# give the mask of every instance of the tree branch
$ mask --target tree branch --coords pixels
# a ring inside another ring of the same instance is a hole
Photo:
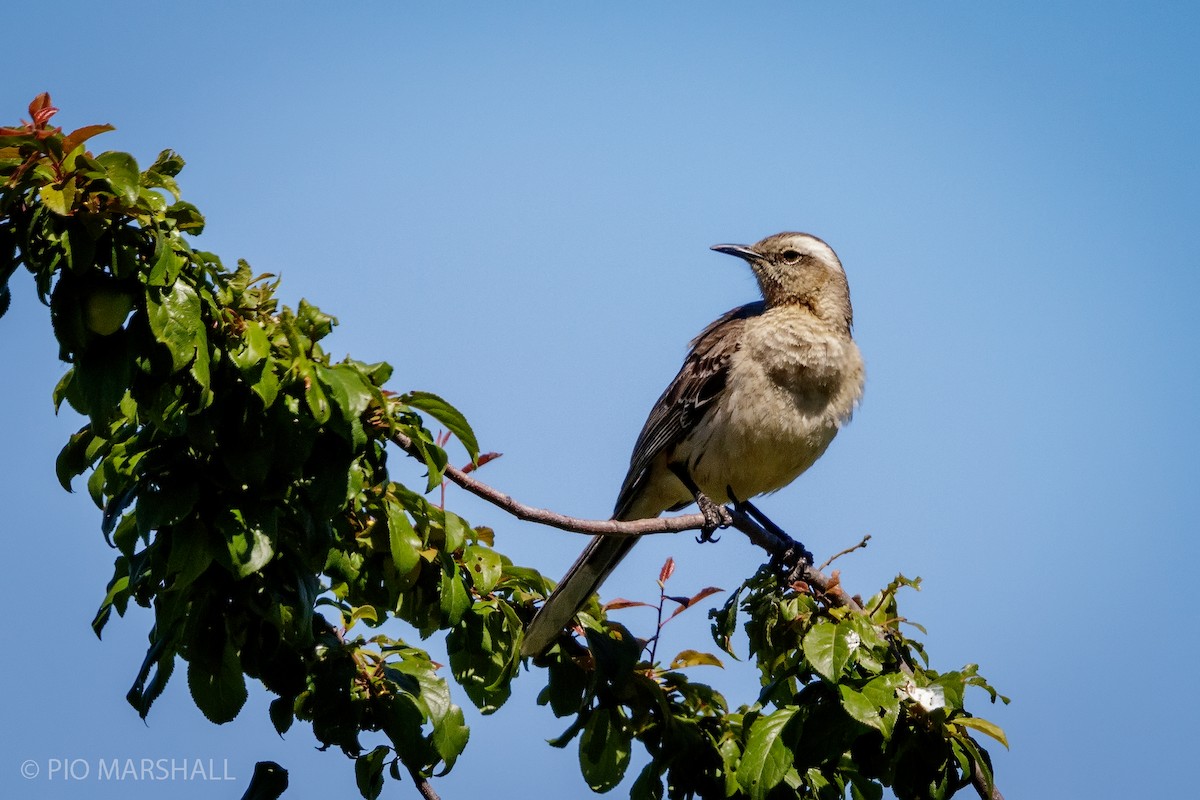
[[[432,787],[427,778],[422,775],[419,770],[406,765],[418,791],[425,800],[440,800],[439,796]]]
[[[542,524],[573,533],[626,537],[704,529],[708,523],[702,513],[630,521],[582,519],[568,516],[546,509],[527,505],[448,464],[444,470],[445,478],[521,520]],[[845,607],[858,614],[866,614],[862,606],[840,586],[839,581],[826,575],[803,558],[804,547],[780,529],[770,530],[734,505],[725,509],[730,515],[730,526],[744,533],[753,544],[766,551],[793,580],[801,580],[818,590],[830,604]],[[982,766],[974,762],[971,777],[971,784],[983,800],[1005,800],[999,790],[993,786],[989,791]],[[390,439],[412,457],[424,461],[422,455],[410,438],[395,431]],[[905,654],[894,647],[903,671],[911,677],[914,671]],[[860,543],[837,554],[820,566],[825,567],[836,558],[866,545],[868,535]]]
[[[582,519],[522,503],[510,496],[448,464],[444,470],[445,478],[521,520],[542,524],[570,532],[593,535],[599,534],[616,537],[630,537],[661,533],[675,533],[692,530],[702,530],[708,523],[702,513],[630,521]],[[731,526],[745,534],[753,544],[764,550],[800,579],[820,590],[833,604],[848,607],[859,613],[863,613],[862,607],[839,587],[838,582],[797,557],[803,550],[795,540],[780,531],[774,532],[761,525],[748,514],[733,507],[728,507]],[[420,450],[408,436],[394,431],[390,439],[412,457],[423,461]]]
[[[493,504],[515,517],[524,521],[534,522],[574,533],[620,537],[632,537],[660,533],[674,533],[701,529],[706,522],[700,513],[673,517],[664,517],[634,521],[594,520],[571,517],[546,509],[524,504],[491,486],[476,479],[459,469],[448,465],[444,470],[445,477],[460,487]],[[396,431],[390,439],[412,457],[423,460],[419,450],[410,438]]]

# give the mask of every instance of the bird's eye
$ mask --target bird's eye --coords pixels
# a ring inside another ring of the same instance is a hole
[[[782,258],[785,263],[791,265],[798,264],[802,257],[798,251],[791,249],[783,251]]]

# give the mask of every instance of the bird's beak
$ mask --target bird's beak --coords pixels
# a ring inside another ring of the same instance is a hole
[[[744,245],[725,244],[712,245],[711,249],[717,252],[735,256],[751,262],[760,258],[761,255],[748,246]]]

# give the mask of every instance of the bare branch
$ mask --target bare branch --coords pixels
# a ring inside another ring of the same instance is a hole
[[[462,488],[495,505],[518,519],[546,525],[570,532],[593,535],[601,534],[616,537],[630,537],[661,533],[675,533],[703,528],[705,524],[704,516],[700,513],[681,516],[629,521],[603,520],[591,520],[571,517],[546,509],[527,505],[467,474],[462,470],[448,465],[444,471],[445,477]],[[410,455],[420,459],[421,455],[412,441],[402,433],[392,433],[392,441]]]
[[[860,542],[833,555],[815,569],[819,571],[823,570],[839,557],[846,555],[858,549],[865,548],[871,538],[871,534],[866,534]]]

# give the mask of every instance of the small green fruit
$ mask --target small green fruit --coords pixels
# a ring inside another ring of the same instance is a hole
[[[100,289],[91,293],[87,300],[86,311],[86,325],[89,330],[102,336],[108,336],[120,329],[133,307],[133,296],[127,292],[105,289]]]

